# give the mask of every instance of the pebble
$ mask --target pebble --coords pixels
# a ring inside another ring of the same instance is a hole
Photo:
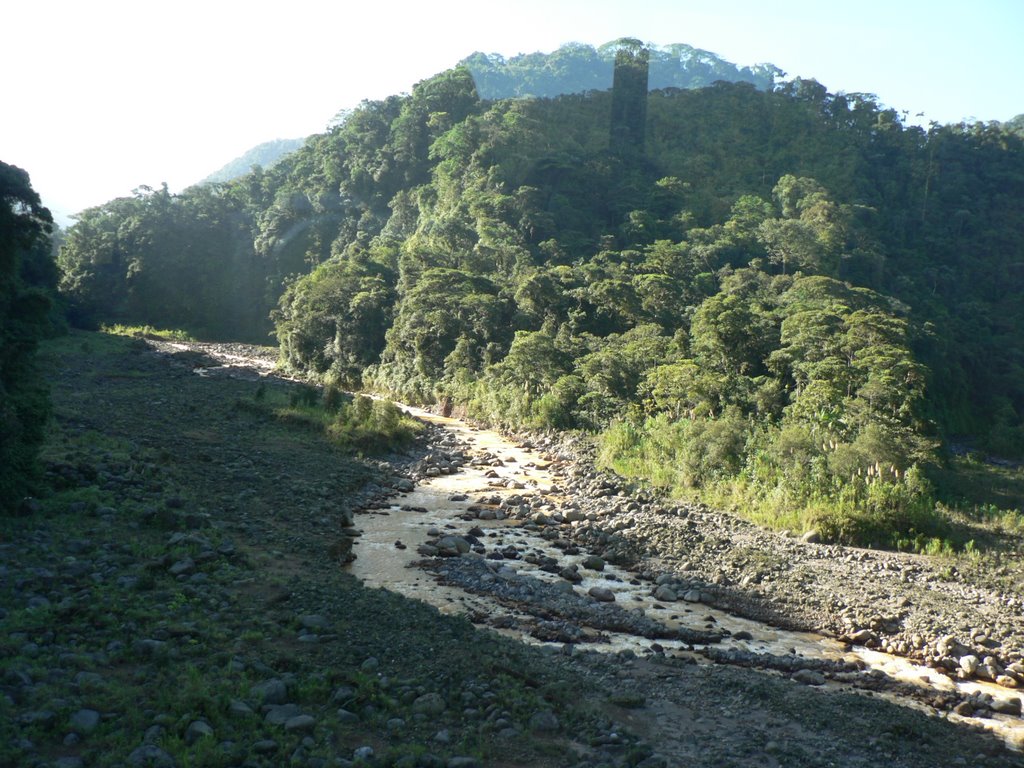
[[[960,658],[959,663],[960,668],[968,675],[973,675],[977,670],[980,662],[977,656],[969,654]]]
[[[273,678],[256,684],[250,689],[250,694],[262,704],[277,705],[284,704],[287,700],[288,694],[285,682],[277,678]]]
[[[434,691],[420,696],[413,701],[412,709],[414,713],[436,716],[442,714],[446,708],[446,704],[443,697]]]
[[[677,601],[678,597],[675,591],[667,585],[661,585],[655,590],[654,597],[657,600],[663,602],[673,602]]]
[[[99,712],[91,709],[80,709],[71,716],[70,721],[70,727],[75,731],[80,734],[86,735],[92,733],[99,725],[101,721],[101,716]]]
[[[253,743],[251,748],[254,753],[263,755],[275,753],[278,749],[278,745],[277,742],[271,739],[263,739]]]
[[[303,628],[314,630],[322,630],[329,629],[331,625],[330,621],[325,616],[315,614],[305,615],[300,617],[300,623]]]
[[[235,699],[230,702],[229,709],[229,714],[235,717],[246,717],[253,716],[255,713],[251,707],[246,702],[236,699]]]
[[[823,686],[826,681],[824,676],[819,672],[809,669],[799,669],[792,676],[793,680],[802,684],[810,686]]]
[[[143,744],[131,752],[128,757],[129,764],[137,768],[175,768],[175,761],[167,752],[153,744]]]
[[[198,720],[190,723],[185,732],[184,738],[186,745],[192,745],[196,742],[205,737],[211,737],[215,734],[213,729],[208,723]]]
[[[559,720],[551,710],[543,710],[532,715],[529,721],[529,727],[532,732],[537,733],[552,733],[557,732],[560,728]]]
[[[301,708],[296,704],[282,704],[280,705],[272,705],[268,707],[264,718],[265,722],[271,725],[285,725],[294,718],[302,714]]]
[[[353,760],[357,762],[360,761],[367,761],[373,758],[375,753],[373,748],[370,746],[363,746],[354,750],[353,755]]]
[[[295,732],[302,733],[314,730],[316,723],[315,719],[310,715],[300,714],[290,718],[284,723],[284,727],[287,732]]]

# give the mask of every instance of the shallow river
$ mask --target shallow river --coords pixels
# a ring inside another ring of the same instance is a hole
[[[437,530],[463,536],[474,526],[484,529],[488,548],[513,545],[520,551],[548,555],[562,562],[579,562],[586,552],[572,558],[514,520],[464,520],[465,510],[481,496],[504,496],[532,491],[550,492],[555,480],[544,468],[549,462],[490,431],[472,428],[460,421],[409,408],[411,414],[452,431],[475,454],[489,453],[500,457],[504,466],[464,466],[456,474],[443,474],[416,485],[415,490],[395,498],[392,508],[358,516],[355,523],[361,531],[351,572],[370,586],[381,587],[427,602],[444,612],[490,616],[504,615],[510,611],[485,595],[476,595],[437,582],[431,573],[411,565],[420,559],[416,547],[436,537]],[[779,655],[794,654],[810,659],[857,662],[903,682],[937,691],[986,692],[998,700],[1021,694],[993,684],[955,681],[927,667],[917,666],[902,658],[858,647],[851,650],[841,642],[815,634],[787,631],[729,614],[699,603],[678,602],[662,605],[652,598],[650,584],[636,585],[634,575],[608,564],[602,572],[579,569],[584,581],[575,585],[576,592],[585,593],[593,586],[609,587],[615,594],[615,604],[626,609],[636,609],[671,628],[728,630],[729,635],[714,647]],[[1024,751],[1024,719],[998,714],[990,718],[966,718],[950,713],[950,720],[978,723],[1000,734],[1011,748]],[[612,653],[628,649],[640,655],[648,654],[652,641],[641,636],[604,632],[610,642],[586,644],[590,649]],[[521,559],[495,565],[555,583],[563,579]],[[710,663],[701,653],[702,648],[674,640],[658,640],[667,655],[694,655],[699,662]],[[539,642],[524,632],[503,631],[533,645]],[[510,490],[503,486],[508,480],[518,481],[526,490]],[[467,496],[465,500],[453,502],[452,497]]]
[[[433,574],[411,565],[423,558],[415,550],[439,531],[465,536],[474,527],[483,528],[489,547],[515,546],[519,551],[547,555],[563,563],[582,561],[586,553],[570,557],[516,520],[465,520],[466,509],[481,496],[498,497],[541,491],[556,501],[555,479],[545,468],[549,461],[518,446],[493,431],[476,429],[458,420],[403,406],[412,415],[445,428],[455,435],[473,455],[488,453],[500,457],[503,466],[464,466],[455,474],[442,474],[419,484],[412,492],[398,496],[389,509],[358,516],[355,522],[360,530],[352,572],[369,586],[384,588],[428,603],[447,613],[493,617],[509,613],[509,609],[488,597],[437,583]],[[720,611],[700,603],[679,602],[662,605],[652,598],[650,585],[639,584],[633,574],[607,564],[601,573],[580,568],[583,580],[573,588],[583,595],[594,585],[612,589],[618,607],[637,610],[670,628],[727,631],[727,636],[713,647],[785,656],[792,653],[804,658],[857,663],[905,683],[935,691],[984,692],[999,700],[1022,694],[988,683],[955,681],[927,667],[918,666],[902,658],[859,647],[851,648],[833,639],[811,633],[787,631]],[[226,353],[217,345],[201,345],[204,352],[218,358],[223,367],[195,369],[198,375],[223,374],[259,378],[273,371],[273,357]],[[985,718],[967,718],[948,712],[949,720],[978,724],[999,734],[1011,749],[1024,752],[1024,719],[1000,714]],[[592,650],[613,653],[629,649],[641,656],[649,652],[653,641],[638,635],[600,632],[605,642],[586,644]],[[714,663],[701,653],[705,648],[674,640],[658,640],[666,654],[693,657],[700,663]],[[562,582],[562,578],[521,560],[502,562],[498,567],[554,583]],[[540,644],[526,632],[496,630],[527,643]],[[176,352],[192,349],[198,345],[170,343],[163,346]],[[924,707],[910,698],[897,699],[906,706]],[[524,490],[508,490],[507,481],[517,481]],[[464,501],[452,501],[452,497],[466,496]],[[845,684],[830,680],[830,687]]]

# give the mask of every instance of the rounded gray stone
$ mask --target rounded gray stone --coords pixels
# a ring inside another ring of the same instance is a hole
[[[654,594],[655,599],[661,602],[674,602],[679,598],[673,589],[666,585],[661,585],[656,590]]]
[[[272,725],[285,725],[294,718],[302,715],[301,708],[295,704],[282,704],[269,706],[264,719],[266,723]]]
[[[255,698],[262,704],[277,705],[284,704],[287,700],[287,685],[281,680],[277,678],[273,678],[257,684],[251,688],[251,695]]]
[[[443,697],[434,691],[423,695],[414,700],[412,707],[414,713],[418,713],[430,715],[438,715],[444,712],[446,708],[446,704]]]
[[[292,717],[285,722],[284,727],[286,731],[302,733],[314,730],[316,723],[315,719],[309,715],[302,714]]]
[[[529,721],[529,726],[530,730],[536,733],[552,733],[557,732],[560,728],[560,724],[555,714],[550,710],[543,710],[532,715]]]
[[[131,752],[128,757],[128,763],[135,768],[175,768],[175,762],[169,753],[152,744],[143,744]]]
[[[791,676],[793,680],[802,684],[812,686],[821,686],[825,684],[825,677],[819,672],[809,669],[800,669]]]
[[[606,587],[595,586],[588,589],[588,594],[596,600],[600,602],[615,602],[615,597],[614,592],[610,589]]]
[[[80,709],[70,717],[70,725],[72,729],[78,733],[83,735],[91,733],[98,727],[101,721],[100,713],[91,709]]]
[[[208,723],[198,720],[190,723],[185,732],[184,738],[186,745],[191,746],[201,739],[207,737],[211,737],[215,734],[213,729]]]

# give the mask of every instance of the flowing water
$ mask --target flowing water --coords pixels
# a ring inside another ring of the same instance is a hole
[[[464,466],[459,472],[432,477],[396,499],[389,509],[374,511],[356,518],[360,530],[352,572],[369,586],[385,588],[428,603],[444,612],[494,617],[510,611],[492,598],[440,584],[431,573],[412,565],[422,559],[416,548],[441,532],[465,536],[473,526],[484,530],[488,549],[514,545],[520,552],[533,552],[565,562],[583,557],[570,558],[516,520],[465,520],[466,509],[481,496],[506,496],[514,493],[541,492],[556,500],[558,491],[545,458],[519,447],[492,431],[475,429],[459,421],[407,407],[409,413],[453,432],[472,454],[492,454],[501,458],[503,466]],[[670,629],[727,630],[728,635],[714,647],[781,656],[794,654],[805,659],[853,662],[899,681],[934,691],[986,692],[998,700],[1020,694],[993,684],[952,680],[934,670],[891,655],[844,644],[821,635],[782,630],[697,603],[678,602],[662,605],[652,598],[650,584],[640,585],[633,574],[609,565],[601,572],[579,569],[583,579],[574,589],[585,594],[594,585],[612,589],[617,607],[641,611]],[[1000,714],[985,718],[965,718],[949,713],[949,719],[978,723],[1000,734],[1011,748],[1024,751],[1024,719]],[[588,644],[591,649],[612,653],[630,649],[639,655],[649,652],[652,641],[639,635],[602,633],[603,642]],[[546,581],[559,582],[563,579],[521,559],[494,565],[507,575],[513,571]],[[700,653],[706,649],[676,640],[658,640],[667,655],[694,656],[700,663],[711,663]],[[538,643],[526,632],[500,630],[525,642]],[[508,490],[506,482],[517,481],[525,490]]]

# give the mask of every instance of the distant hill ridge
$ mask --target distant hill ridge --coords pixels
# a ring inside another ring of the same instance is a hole
[[[476,52],[458,63],[472,73],[480,98],[491,100],[526,96],[549,97],[611,88],[616,52],[623,46],[643,46],[649,51],[649,90],[672,88],[690,89],[704,87],[718,81],[751,83],[761,90],[770,90],[785,74],[776,66],[766,63],[742,67],[723,59],[714,53],[681,43],[662,46],[646,44],[632,38],[621,38],[597,47],[579,43],[569,43],[550,53],[521,54],[507,59],[499,54]]]
[[[292,139],[276,139],[262,143],[248,150],[199,182],[201,184],[220,183],[227,182],[240,177],[251,171],[253,166],[259,165],[266,170],[272,167],[288,154],[294,151],[303,145],[305,138],[296,138]]]

